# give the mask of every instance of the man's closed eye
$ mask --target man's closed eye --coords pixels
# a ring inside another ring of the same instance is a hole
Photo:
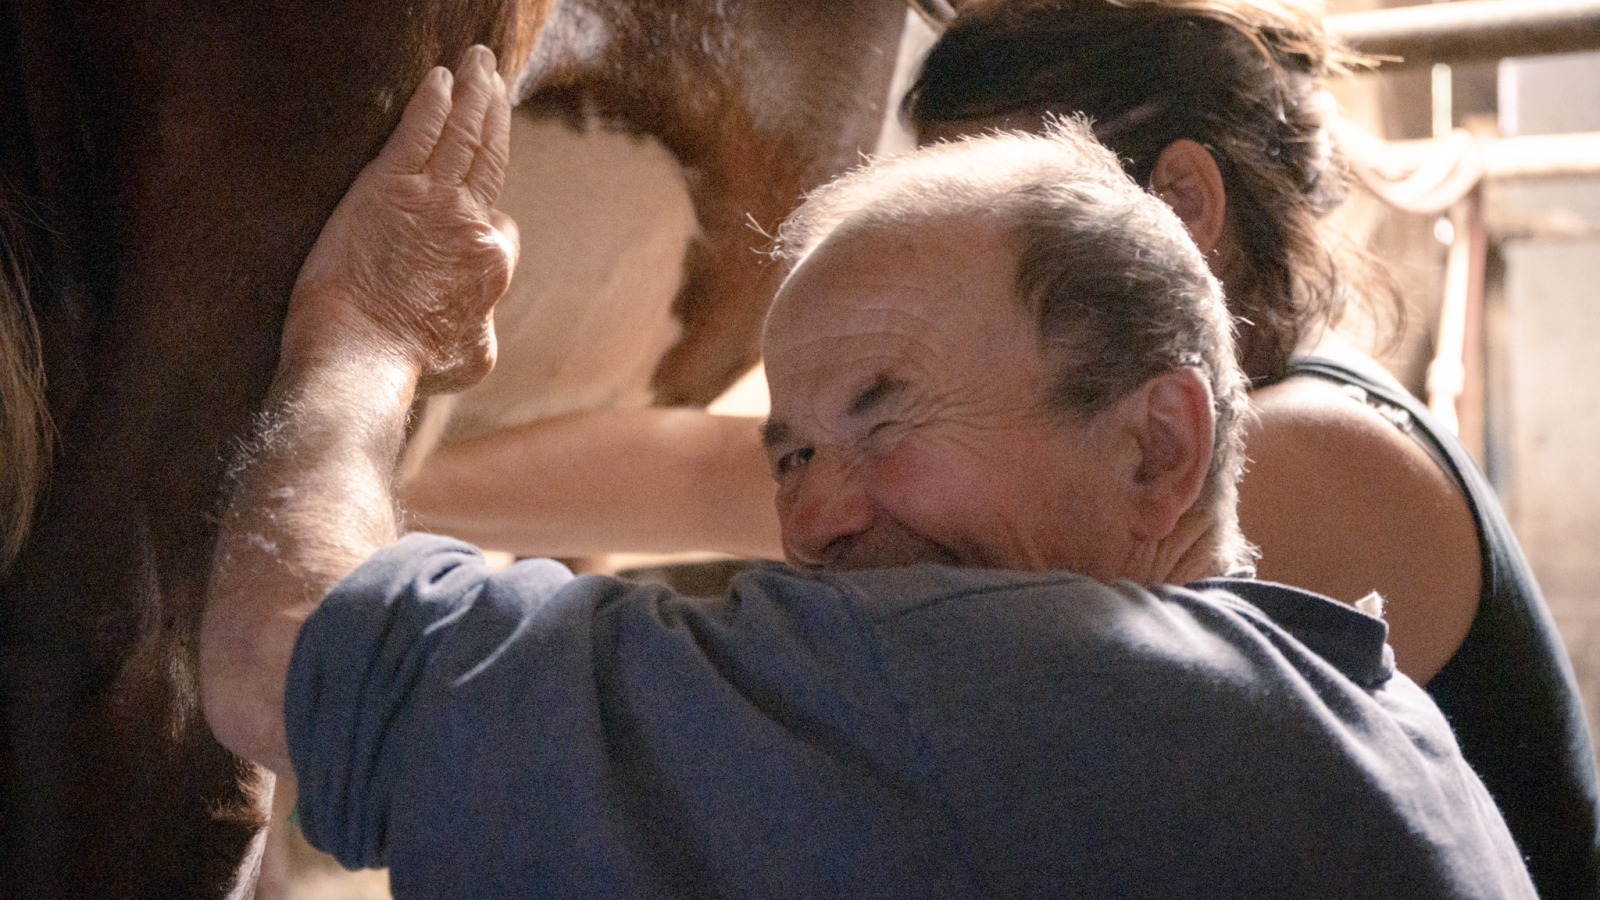
[[[813,458],[815,451],[813,447],[803,447],[784,454],[775,462],[775,475],[780,477],[808,463]]]

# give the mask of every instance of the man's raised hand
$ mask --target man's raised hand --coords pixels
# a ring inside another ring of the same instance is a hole
[[[492,368],[496,349],[489,315],[508,286],[517,255],[517,231],[510,219],[492,208],[501,191],[509,150],[509,101],[490,50],[477,45],[467,52],[455,77],[441,66],[426,75],[381,154],[363,170],[322,231],[299,275],[285,326],[282,349],[284,363],[365,359],[371,352],[391,356],[416,370],[422,393],[464,389]]]

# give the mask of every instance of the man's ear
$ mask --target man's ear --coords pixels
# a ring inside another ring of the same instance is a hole
[[[1201,495],[1211,460],[1215,425],[1210,388],[1198,370],[1185,367],[1150,378],[1130,399],[1129,418],[1140,454],[1131,486],[1136,533],[1148,540],[1164,539]]]
[[[1209,152],[1194,140],[1180,139],[1167,146],[1159,156],[1151,176],[1151,189],[1177,213],[1202,253],[1209,255],[1221,239],[1225,222],[1226,194],[1219,168]]]

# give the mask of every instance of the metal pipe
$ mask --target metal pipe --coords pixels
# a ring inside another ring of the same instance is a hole
[[[1464,143],[1471,142],[1481,156],[1481,175],[1493,179],[1589,176],[1600,175],[1600,132],[1523,136],[1504,138],[1472,137],[1459,129],[1443,140],[1411,140],[1383,141],[1347,119],[1340,117],[1332,122],[1334,136],[1355,165],[1389,181],[1404,180],[1425,167],[1445,165],[1440,159],[1461,157],[1466,149]]]
[[[1486,246],[1481,191],[1473,191],[1451,210],[1452,237],[1447,256],[1445,288],[1438,329],[1436,354],[1427,369],[1428,408],[1452,434],[1461,435],[1459,400],[1467,389],[1468,361],[1476,356],[1469,348],[1469,340],[1476,330],[1474,319],[1481,317],[1482,277]],[[1468,436],[1468,443],[1482,443]]]
[[[1468,61],[1600,49],[1600,0],[1462,0],[1458,2],[1433,3],[1324,17],[1325,25],[1357,51],[1383,57],[1399,57],[1399,62],[1385,62],[1384,68]]]
[[[1484,148],[1486,173],[1493,178],[1587,176],[1600,175],[1600,133],[1581,133],[1513,137],[1491,141]]]

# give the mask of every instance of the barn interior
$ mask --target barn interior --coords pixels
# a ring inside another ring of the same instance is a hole
[[[1489,478],[1535,571],[1570,655],[1592,726],[1600,722],[1600,510],[1600,471],[1590,460],[1600,428],[1600,358],[1593,345],[1600,332],[1600,0],[1329,0],[1328,27],[1379,63],[1334,87],[1345,121],[1338,134],[1361,179],[1337,224],[1382,262],[1398,283],[1406,310],[1398,324],[1353,317],[1341,325],[1461,437]],[[421,412],[403,466],[413,479],[435,449],[581,410],[682,404],[733,415],[762,416],[767,406],[759,362],[747,357],[760,312],[720,329],[704,328],[714,363],[685,362],[667,391],[657,368],[682,335],[673,304],[691,280],[724,267],[746,295],[771,293],[774,273],[750,248],[794,197],[766,197],[764,208],[720,210],[722,233],[749,232],[738,246],[705,250],[706,206],[673,150],[655,138],[575,119],[557,96],[518,107],[513,129],[513,171],[501,204],[519,220],[524,248],[511,293],[497,313],[502,362],[488,381],[464,394],[433,398]],[[897,111],[921,56],[935,39],[945,0],[916,0],[894,13],[893,53],[856,73],[884,89],[837,143],[865,153],[897,153],[914,145]],[[273,900],[374,900],[390,896],[383,871],[346,872],[303,842],[281,797],[274,805],[256,896]],[[559,556],[578,570],[620,573],[711,590],[738,557],[695,547],[667,547],[487,546],[501,565],[530,554]],[[548,32],[534,48],[535,59],[561,36]]]

